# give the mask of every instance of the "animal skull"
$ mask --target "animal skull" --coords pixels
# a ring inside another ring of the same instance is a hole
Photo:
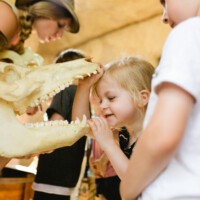
[[[11,64],[3,62],[0,62],[0,119],[1,123],[0,128],[0,155],[6,157],[19,157],[43,152],[66,146],[70,146],[83,136],[88,133],[90,129],[86,122],[85,118],[81,121],[77,121],[70,124],[66,121],[58,122],[60,121],[52,121],[33,124],[20,124],[16,117],[16,114],[20,115],[24,113],[28,107],[34,107],[47,100],[71,84],[78,79],[97,73],[99,67],[96,63],[89,62],[84,59],[77,60],[63,63],[47,65],[37,66],[43,60],[38,58],[36,63],[33,58],[36,54],[32,55],[32,59],[26,60],[26,67],[22,62],[22,60],[18,54],[13,56],[13,52],[7,52],[6,56],[13,60],[15,64]]]

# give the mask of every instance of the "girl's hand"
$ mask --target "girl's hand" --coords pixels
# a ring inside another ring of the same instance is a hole
[[[81,80],[81,78],[78,83],[79,86],[83,86],[86,87],[91,88],[91,86],[97,82],[101,77],[102,76],[104,71],[104,68],[101,64],[97,74],[92,74],[91,76],[87,76],[87,77]]]
[[[114,143],[115,145],[115,141],[112,130],[110,128],[105,118],[101,117],[95,117],[89,120],[88,119],[88,123],[92,130],[93,134],[94,137],[99,144],[102,150],[104,150],[108,147]]]

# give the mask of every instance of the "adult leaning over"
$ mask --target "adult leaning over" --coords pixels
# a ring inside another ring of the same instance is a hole
[[[4,50],[10,49],[15,51],[21,54],[24,52],[24,42],[30,35],[33,31],[37,34],[38,38],[41,43],[45,43],[53,41],[62,38],[65,30],[72,33],[77,33],[79,30],[79,21],[74,9],[74,0],[16,0],[14,6],[6,1],[0,0],[0,38],[0,53]],[[10,159],[6,158],[0,156],[0,170],[7,164]]]

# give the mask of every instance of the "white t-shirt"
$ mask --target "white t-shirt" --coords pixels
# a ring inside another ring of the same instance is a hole
[[[194,17],[181,23],[171,31],[164,47],[162,57],[160,63],[153,76],[152,83],[152,93],[145,118],[144,127],[150,119],[154,109],[157,99],[155,92],[155,88],[160,84],[164,82],[169,82],[177,85],[192,95],[196,101],[187,123],[184,136],[180,146],[176,154],[172,159],[166,169],[145,189],[140,199],[141,200],[200,200],[200,17]],[[172,110],[172,114],[177,111]]]

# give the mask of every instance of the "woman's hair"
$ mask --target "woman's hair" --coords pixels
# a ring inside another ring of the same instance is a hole
[[[22,13],[19,18],[19,22],[21,29],[20,38],[20,42],[15,46],[11,47],[11,49],[21,54],[24,52],[24,44],[25,40],[29,37],[32,31],[32,26],[35,20],[36,20],[39,18],[43,18],[56,20],[65,18],[69,18],[72,19],[72,17],[69,11],[65,8],[57,4],[51,3],[53,2],[44,1],[40,1],[28,7],[26,10],[22,11]]]
[[[154,72],[154,67],[148,62],[141,58],[132,56],[127,56],[120,59],[107,64],[104,74],[98,82],[94,85],[93,90],[93,95],[97,95],[98,96],[96,92],[96,88],[99,81],[103,79],[104,75],[107,75],[117,82],[120,86],[129,92],[132,98],[136,105],[139,105],[141,98],[140,92],[143,90],[146,90],[150,92],[151,88],[151,79]],[[144,113],[146,109],[146,107],[142,108],[139,109],[142,109],[142,113]]]
[[[165,0],[160,0],[160,2],[164,7],[165,3]]]

